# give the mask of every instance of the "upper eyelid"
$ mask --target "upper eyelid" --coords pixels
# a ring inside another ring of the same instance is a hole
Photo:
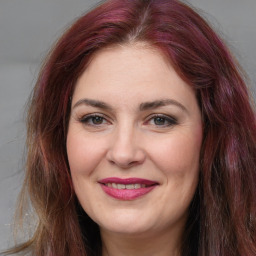
[[[106,115],[102,113],[94,112],[96,113],[92,113],[81,115],[82,116],[78,118],[81,119],[83,119],[89,117],[93,117],[97,116],[107,119],[107,120],[111,118]]]
[[[160,117],[170,119],[177,121],[177,118],[171,115],[158,113],[154,113],[154,114],[147,115],[149,116],[145,119],[150,119],[156,117]]]
[[[114,120],[113,118],[103,113],[97,112],[91,112],[93,113],[84,114],[78,117],[77,119],[80,121],[87,118],[92,117],[98,116],[103,118],[107,121],[109,122],[113,122]],[[160,117],[173,120],[174,122],[178,122],[177,118],[172,115],[160,113],[151,113],[145,117],[145,120],[146,122],[153,118],[158,117]]]

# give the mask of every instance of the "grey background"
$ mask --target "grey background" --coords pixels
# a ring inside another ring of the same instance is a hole
[[[98,1],[86,0],[0,0],[0,250],[10,245],[12,240],[10,231],[16,198],[21,187],[23,177],[24,161],[23,155],[25,138],[24,114],[26,101],[34,83],[42,61],[52,43],[56,40],[63,30],[77,17],[93,6]],[[250,86],[251,90],[255,95],[256,87],[256,46],[256,0],[192,0],[186,1],[201,9],[200,13],[209,20],[228,44],[248,74],[251,81]]]

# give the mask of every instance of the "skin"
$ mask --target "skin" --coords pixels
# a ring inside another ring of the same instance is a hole
[[[100,227],[103,244],[103,255],[158,255],[178,255],[189,206],[195,192],[198,183],[199,169],[199,158],[202,140],[202,126],[201,113],[193,89],[180,78],[173,68],[157,50],[141,43],[117,46],[101,50],[95,55],[88,67],[77,81],[72,100],[71,114],[67,139],[67,150],[73,184],[77,196],[81,205],[87,213]],[[159,184],[149,193],[133,200],[120,200],[109,196],[102,189],[98,181],[109,177],[116,177],[123,178],[136,177],[155,181]],[[161,107],[154,104],[147,108],[142,108],[144,102],[164,101]],[[108,109],[93,105],[87,99],[102,102],[108,105]],[[161,115],[159,120],[155,115]]]

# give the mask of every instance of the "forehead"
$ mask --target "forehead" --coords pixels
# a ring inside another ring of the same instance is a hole
[[[141,43],[135,43],[137,44],[132,44],[116,45],[101,49],[93,56],[91,61],[84,73],[84,77],[90,75],[91,77],[96,74],[101,74],[104,78],[108,77],[108,80],[122,78],[126,75],[132,79],[136,78],[140,78],[144,80],[147,78],[152,79],[154,75],[158,75],[161,71],[162,75],[165,72],[169,73],[172,68],[167,59],[163,56],[159,50],[147,44]],[[102,78],[99,75],[98,79]]]
[[[101,50],[97,52],[84,72],[77,81],[73,97],[75,101],[82,97],[87,97],[99,100],[113,100],[128,104],[136,100],[141,101],[151,101],[160,98],[173,97],[177,99],[187,97],[195,97],[192,88],[185,83],[178,75],[167,59],[163,57],[159,50],[141,43],[140,44],[112,46]]]

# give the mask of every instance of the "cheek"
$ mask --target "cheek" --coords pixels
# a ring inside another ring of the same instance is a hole
[[[99,163],[103,157],[104,153],[104,145],[95,139],[91,140],[89,136],[84,136],[71,130],[70,130],[67,136],[67,149],[68,159],[70,167],[71,173],[73,175],[90,175],[91,173]]]
[[[152,140],[151,143],[155,145],[150,145],[151,151],[151,155],[154,161],[163,172],[168,176],[175,176],[179,177],[198,175],[199,163],[200,154],[202,139],[202,131],[201,127],[197,127],[193,132],[185,132],[175,133],[175,136],[169,136],[160,141],[162,142],[156,141]]]
[[[164,175],[166,180],[165,184],[166,192],[164,196],[162,196],[158,202],[157,207],[161,207],[161,205],[165,205],[163,212],[167,219],[171,211],[176,216],[183,216],[190,204],[198,184],[199,172],[199,164],[202,136],[202,132],[198,128],[198,132],[185,134],[185,133],[176,134],[175,136],[171,136],[155,146],[151,145],[151,148],[155,150],[150,152],[154,159],[154,163],[157,167]]]

